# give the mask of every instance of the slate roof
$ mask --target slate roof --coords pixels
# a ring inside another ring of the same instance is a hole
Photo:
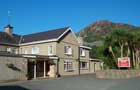
[[[4,32],[0,32],[0,44],[6,44],[4,43],[9,44],[19,44],[20,39],[20,35],[15,34],[14,33],[12,37],[8,35],[8,34]]]
[[[22,36],[22,42],[20,43],[27,43],[36,41],[49,40],[56,39],[64,33],[69,27],[63,27],[65,28],[61,28],[47,31],[43,32],[36,33]]]
[[[5,32],[0,32],[0,44],[13,44],[17,45],[27,43],[36,41],[49,40],[56,39],[62,35],[69,27],[63,27],[65,28],[61,28],[47,31],[37,33],[25,35],[21,36],[22,35],[13,34],[13,36],[12,37]]]

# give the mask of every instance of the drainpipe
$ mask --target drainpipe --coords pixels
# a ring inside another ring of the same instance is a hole
[[[80,75],[80,45],[78,48],[78,75]]]
[[[89,73],[90,71],[90,65],[91,61],[89,59]]]
[[[58,57],[57,64],[57,73],[58,77],[60,77],[59,70],[59,61],[60,59]]]

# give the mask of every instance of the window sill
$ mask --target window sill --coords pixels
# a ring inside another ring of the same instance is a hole
[[[88,68],[80,68],[80,70],[88,70]]]
[[[85,55],[80,55],[80,57],[85,57]]]
[[[66,53],[65,54],[65,55],[72,56],[72,54]]]
[[[48,56],[53,56],[55,54],[48,54]]]
[[[73,72],[75,70],[63,70],[66,72]]]

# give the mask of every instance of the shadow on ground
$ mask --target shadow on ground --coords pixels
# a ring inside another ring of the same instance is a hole
[[[29,90],[29,89],[19,86],[0,86],[0,90]]]

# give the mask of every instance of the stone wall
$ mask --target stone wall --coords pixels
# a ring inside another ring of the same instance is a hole
[[[138,70],[101,70],[96,72],[96,76],[97,78],[108,79],[124,79],[128,78],[139,77],[140,75],[140,71]]]
[[[27,59],[25,58],[14,56],[15,57],[11,56],[0,56],[0,82],[4,81],[17,80],[25,80],[26,79],[27,71]]]

